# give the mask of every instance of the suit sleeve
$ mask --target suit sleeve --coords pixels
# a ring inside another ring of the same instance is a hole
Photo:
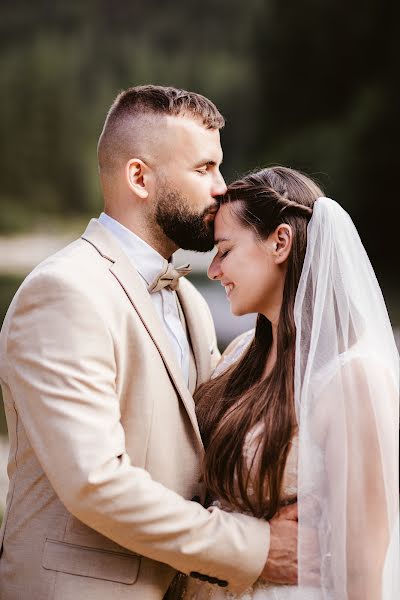
[[[194,571],[227,581],[234,591],[241,592],[258,578],[266,562],[269,544],[269,523],[243,515],[223,512],[217,509],[207,510],[198,504],[186,500],[152,479],[146,471],[133,465],[125,449],[125,436],[120,417],[120,407],[116,389],[116,366],[114,340],[93,298],[85,296],[74,283],[52,272],[32,275],[21,288],[10,310],[5,327],[5,359],[8,363],[7,381],[24,427],[45,473],[58,496],[72,514],[90,527],[132,551],[167,564],[184,573]]]

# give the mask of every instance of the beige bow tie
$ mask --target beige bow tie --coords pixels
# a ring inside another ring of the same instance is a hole
[[[148,291],[151,293],[157,292],[166,287],[176,290],[178,287],[179,282],[179,278],[188,274],[192,271],[190,264],[186,264],[176,268],[170,263],[166,263],[161,271],[152,283],[148,287]]]

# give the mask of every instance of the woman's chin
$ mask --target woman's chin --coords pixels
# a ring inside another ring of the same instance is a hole
[[[235,305],[235,304],[231,302],[230,309],[232,314],[239,317],[244,315],[248,313],[249,312],[239,305]]]

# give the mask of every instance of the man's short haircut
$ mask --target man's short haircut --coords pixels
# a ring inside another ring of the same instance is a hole
[[[144,85],[132,87],[120,93],[114,101],[107,115],[102,134],[99,141],[98,154],[100,168],[112,167],[117,157],[123,149],[124,141],[121,137],[129,122],[139,117],[168,115],[173,116],[190,116],[199,121],[208,129],[222,129],[225,123],[224,118],[213,103],[203,95],[177,88],[152,85]]]

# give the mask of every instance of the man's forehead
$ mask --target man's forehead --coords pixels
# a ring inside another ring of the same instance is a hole
[[[222,150],[220,140],[219,129],[209,129],[204,125],[200,119],[193,116],[184,114],[176,116],[168,115],[162,115],[159,119],[155,119],[154,123],[156,146],[155,150],[157,153],[164,152],[172,153],[176,156],[178,153],[189,157],[197,162],[200,158],[219,165],[222,161]]]

